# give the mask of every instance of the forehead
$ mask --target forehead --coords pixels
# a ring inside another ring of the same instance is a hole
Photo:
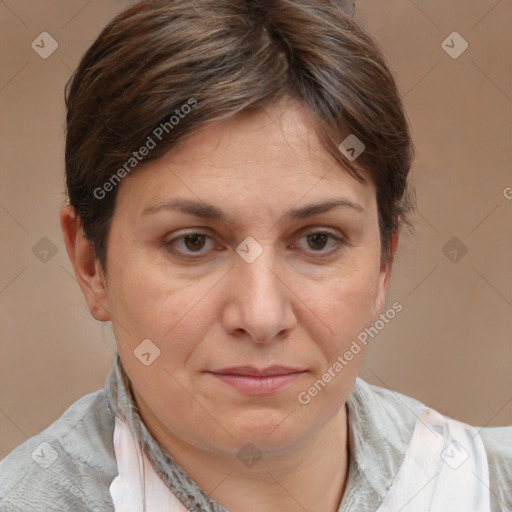
[[[313,118],[302,105],[292,99],[252,112],[242,112],[228,119],[199,129],[160,158],[142,165],[133,175],[127,177],[119,192],[119,196],[130,196],[130,204],[140,211],[174,196],[211,202],[216,200],[222,207],[239,202],[256,200],[263,209],[266,203],[273,203],[273,209],[283,201],[306,201],[329,195],[339,197],[341,191],[348,200],[360,203],[365,208],[375,195],[372,184],[362,184],[354,178],[331,156],[318,139]]]
[[[274,179],[279,177],[275,171],[279,171],[283,174],[296,174],[308,171],[321,173],[321,168],[336,163],[320,144],[315,131],[315,122],[311,114],[296,100],[287,99],[255,111],[244,111],[226,120],[204,127],[193,134],[191,138],[181,143],[168,153],[168,158],[164,157],[169,163],[186,167],[200,175],[205,163],[211,175],[241,177],[240,168],[249,166],[258,171],[251,174],[253,179]]]

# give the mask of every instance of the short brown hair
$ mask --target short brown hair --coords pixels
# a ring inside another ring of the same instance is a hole
[[[351,16],[342,0],[148,0],[139,2],[122,12],[107,25],[82,58],[77,70],[66,85],[67,128],[65,157],[67,190],[70,202],[105,272],[107,240],[116,199],[115,172],[120,179],[135,166],[134,154],[160,126],[158,144],[143,158],[145,162],[159,157],[199,128],[228,118],[241,111],[261,108],[285,97],[298,99],[315,118],[315,130],[326,150],[358,180],[364,182],[369,178],[377,190],[382,261],[388,261],[392,234],[405,224],[411,227],[406,214],[413,209],[407,178],[415,151],[400,96],[380,47]],[[366,146],[356,162],[337,148],[349,135],[354,135]],[[184,105],[191,104],[197,103],[174,124],[170,118],[184,112]]]

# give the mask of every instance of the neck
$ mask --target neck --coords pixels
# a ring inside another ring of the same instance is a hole
[[[135,398],[142,418],[148,430],[164,450],[176,460],[198,486],[224,507],[231,512],[274,512],[278,510],[289,512],[304,512],[304,510],[314,510],[318,512],[337,512],[344,493],[347,479],[349,458],[346,407],[342,407],[321,429],[305,442],[293,450],[277,455],[265,456],[250,467],[246,467],[235,457],[203,450],[187,443],[166,430],[139,396],[135,393]]]

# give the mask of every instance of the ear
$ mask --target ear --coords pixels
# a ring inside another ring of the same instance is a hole
[[[387,261],[382,263],[379,275],[379,280],[376,298],[372,309],[371,318],[371,323],[374,322],[382,309],[386,299],[387,290],[392,267],[393,259],[396,249],[398,241],[398,232],[396,229],[392,234],[390,248]]]
[[[71,205],[66,205],[61,208],[60,217],[60,222],[68,255],[72,264],[78,282],[84,295],[87,305],[92,316],[97,320],[105,322],[111,320],[107,307],[106,281],[99,262],[96,258],[93,248],[85,237],[81,225],[80,221]]]

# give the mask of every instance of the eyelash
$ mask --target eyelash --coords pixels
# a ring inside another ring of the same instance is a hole
[[[196,236],[201,236],[211,240],[209,235],[205,233],[197,231],[186,233],[175,238],[164,242],[164,246],[171,252],[183,258],[191,260],[198,259],[205,254],[201,252],[186,252],[172,248],[172,245],[177,241],[186,239],[187,237]],[[312,235],[320,234],[325,235],[336,242],[336,247],[328,251],[312,251],[313,254],[321,258],[331,256],[341,250],[347,243],[344,239],[327,230],[312,230],[303,234],[299,240],[299,241]],[[293,245],[295,247],[295,241]]]

